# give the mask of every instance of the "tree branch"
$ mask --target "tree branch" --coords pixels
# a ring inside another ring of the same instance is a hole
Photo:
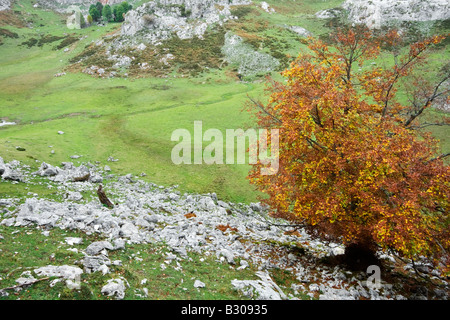
[[[447,81],[450,77],[450,73],[449,73],[436,85],[433,91],[433,94],[427,98],[425,102],[421,107],[417,108],[418,110],[410,116],[410,118],[405,122],[404,126],[406,127],[410,125],[417,117],[421,115],[424,110],[437,98],[442,95],[447,94],[450,90],[450,89],[446,90],[443,91],[438,93],[438,91],[441,85]]]
[[[44,277],[46,278],[35,279],[28,282],[24,282],[24,283],[13,286],[0,289],[0,292],[7,290],[14,290],[18,288],[24,287],[32,285],[41,281],[49,280],[51,278],[49,277]]]
[[[280,123],[282,123],[282,121],[267,111],[266,109],[260,102],[256,101],[249,96],[247,94],[247,96],[251,102],[267,115],[277,122]]]
[[[418,126],[411,126],[407,129],[413,130],[422,129],[429,126],[450,126],[450,123],[423,123],[422,125]]]
[[[406,61],[401,67],[397,67],[396,65],[395,69],[394,76],[386,92],[385,99],[385,105],[382,112],[382,118],[384,118],[387,112],[388,107],[389,103],[389,95],[397,82],[399,79],[403,70],[407,69],[414,61],[418,59],[421,54],[431,45],[429,44],[421,48],[419,48],[417,52],[413,54],[412,55],[410,51],[410,55]],[[435,89],[435,93],[436,92],[438,88],[445,80],[442,80]],[[423,109],[424,109],[429,105],[426,103]],[[418,115],[412,119],[409,123],[417,117]],[[431,103],[434,99],[434,98],[428,102]],[[448,76],[444,78],[448,79]],[[423,110],[418,114],[422,113]]]
[[[450,152],[448,153],[442,154],[436,157],[431,159],[426,162],[428,164],[430,162],[441,159],[445,158],[449,156],[450,156]]]

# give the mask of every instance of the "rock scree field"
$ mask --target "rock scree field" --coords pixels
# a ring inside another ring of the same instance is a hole
[[[346,300],[448,300],[448,279],[438,275],[425,260],[411,262],[380,250],[378,257],[380,268],[371,271],[350,269],[340,260],[345,250],[343,244],[318,240],[302,228],[284,220],[271,217],[268,208],[258,201],[263,195],[246,179],[251,164],[174,164],[170,155],[177,142],[170,139],[176,129],[186,129],[194,137],[194,121],[202,121],[203,131],[256,128],[255,118],[245,109],[249,99],[265,100],[266,75],[281,80],[280,74],[306,46],[308,35],[325,39],[339,26],[362,22],[377,28],[398,27],[409,42],[435,34],[448,34],[450,16],[447,1],[408,1],[410,6],[390,6],[384,1],[373,1],[365,7],[361,1],[313,0],[246,1],[194,0],[127,1],[103,1],[102,12],[107,2],[113,13],[110,19],[91,20],[96,1],[84,0],[15,0],[0,3],[0,300]],[[440,142],[443,151],[450,148],[448,125],[426,127],[429,122],[449,118],[447,106],[427,109],[424,116],[424,125]],[[448,37],[429,54],[430,69],[438,69],[449,62]],[[385,66],[393,63],[392,55],[385,53],[371,64]],[[112,204],[111,208],[102,205],[97,194],[100,184]],[[68,28],[69,17],[80,19],[80,28]]]

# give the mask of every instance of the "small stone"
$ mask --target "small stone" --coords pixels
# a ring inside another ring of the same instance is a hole
[[[81,289],[81,283],[79,281],[75,281],[75,282],[69,279],[67,280],[66,281],[66,285],[68,289],[73,290],[77,290]]]
[[[288,259],[293,261],[297,260],[297,258],[294,254],[290,253],[288,255]]]
[[[65,240],[66,243],[70,245],[79,244],[81,244],[83,241],[83,239],[78,237],[66,237]]]
[[[67,200],[74,201],[79,201],[83,199],[83,195],[82,197],[81,193],[77,192],[68,192],[67,196]]]
[[[194,285],[195,288],[204,288],[206,286],[205,283],[204,283],[199,280],[195,280]]]
[[[2,176],[3,179],[6,180],[18,181],[18,182],[22,181],[22,176],[18,171],[14,170],[7,166],[5,166],[4,169]]]

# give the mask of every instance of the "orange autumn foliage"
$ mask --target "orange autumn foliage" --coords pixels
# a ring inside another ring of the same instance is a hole
[[[430,135],[414,129],[421,113],[439,98],[448,101],[448,91],[442,90],[444,80],[416,99],[415,106],[401,103],[396,95],[401,80],[411,74],[419,64],[425,64],[424,53],[435,44],[439,43],[444,37],[436,36],[410,46],[410,50],[402,56],[396,56],[395,63],[391,68],[384,69],[369,62],[381,55],[381,46],[394,45],[401,41],[395,30],[379,38],[368,29],[358,27],[336,33],[333,46],[309,37],[309,52],[301,54],[282,75],[287,79],[282,83],[273,81],[268,89],[271,94],[267,104],[258,103],[257,120],[263,128],[279,128],[279,172],[274,175],[260,175],[263,164],[254,164],[247,178],[269,197],[263,201],[273,209],[272,215],[304,225],[321,238],[341,241],[346,245],[362,245],[374,250],[378,248],[391,251],[408,258],[427,256],[447,273],[450,266],[449,252],[450,244],[449,190],[450,174],[449,166],[444,164],[438,142]]]

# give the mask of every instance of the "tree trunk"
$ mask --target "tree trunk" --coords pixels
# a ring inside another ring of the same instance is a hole
[[[350,270],[355,271],[362,271],[366,272],[368,267],[371,265],[375,265],[381,268],[382,267],[381,262],[376,255],[376,246],[372,242],[364,241],[359,242],[348,245],[345,249],[344,258],[344,263]]]

